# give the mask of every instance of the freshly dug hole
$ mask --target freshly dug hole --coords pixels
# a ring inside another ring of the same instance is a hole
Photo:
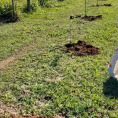
[[[65,44],[66,50],[68,53],[73,52],[74,52],[76,56],[83,56],[94,55],[99,54],[99,50],[101,50],[99,48],[94,46],[91,44],[86,44],[88,43],[82,40],[80,40],[76,43],[71,43]]]

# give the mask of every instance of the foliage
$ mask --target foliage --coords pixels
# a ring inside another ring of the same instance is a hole
[[[36,0],[35,1],[31,0],[30,4],[30,8],[31,12],[35,12],[39,7],[38,5],[38,1]],[[23,12],[28,12],[27,4],[23,4]]]
[[[39,5],[42,6],[46,7],[50,7],[54,6],[57,2],[57,0],[37,0],[39,1]]]
[[[7,18],[11,18],[13,13],[12,10],[12,6],[11,1],[7,0],[3,1],[0,1],[0,17],[7,19]]]

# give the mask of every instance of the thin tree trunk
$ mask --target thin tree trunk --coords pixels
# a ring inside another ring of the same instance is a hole
[[[85,17],[86,15],[86,0],[85,1]]]
[[[27,4],[28,12],[30,12],[30,0],[27,0]]]
[[[13,18],[15,16],[14,7],[14,0],[12,0],[12,4],[13,14]]]
[[[97,1],[97,7],[98,5],[98,0]]]

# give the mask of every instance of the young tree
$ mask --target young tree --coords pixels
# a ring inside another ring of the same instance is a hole
[[[85,1],[85,17],[86,15],[86,0]]]
[[[30,0],[27,0],[27,6],[29,13],[31,9],[30,8]]]
[[[97,1],[97,7],[98,5],[98,0]]]
[[[13,18],[15,14],[14,9],[14,0],[12,0],[12,4],[13,14]]]

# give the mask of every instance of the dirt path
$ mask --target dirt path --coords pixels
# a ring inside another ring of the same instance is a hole
[[[12,56],[8,58],[7,59],[0,62],[0,70],[4,68],[6,66],[11,62],[14,61],[15,57],[13,56]]]
[[[0,118],[1,118],[1,114],[9,113],[12,114],[17,115],[19,112],[20,111],[12,106],[13,107],[9,107],[2,102],[0,102]]]
[[[13,63],[15,59],[19,57],[25,53],[28,53],[26,52],[35,46],[31,44],[28,46],[24,46],[16,52],[10,57],[8,57],[8,58],[3,60],[3,61],[0,62],[0,73],[2,69],[7,66],[11,63]]]
[[[65,118],[65,116],[63,114],[59,113],[57,115],[50,117],[44,116],[46,115],[41,115],[39,116],[34,114],[30,115],[28,114],[20,116],[11,115],[8,117],[6,118]],[[4,117],[3,116],[3,118],[4,118]]]

